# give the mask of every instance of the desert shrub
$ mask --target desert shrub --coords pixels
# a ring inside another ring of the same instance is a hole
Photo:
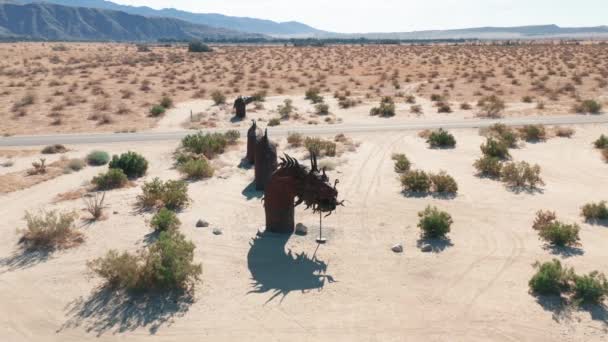
[[[288,119],[291,115],[294,112],[295,108],[293,105],[293,101],[290,99],[285,99],[283,104],[279,105],[278,104],[277,111],[283,119]]]
[[[304,139],[301,133],[288,133],[287,141],[290,146],[295,147],[301,147]]]
[[[484,156],[497,158],[502,160],[510,158],[509,149],[506,143],[492,138],[487,138],[486,142],[479,147],[484,155]]]
[[[568,127],[556,127],[555,129],[555,133],[557,137],[569,138],[573,136],[575,132],[576,131],[572,128]]]
[[[75,212],[60,212],[53,210],[54,211],[42,212],[38,214],[33,214],[29,212],[25,212],[25,219],[28,227],[20,232],[23,234],[21,241],[29,248],[56,248],[69,247],[82,241],[82,234],[77,231],[74,224],[78,216]]]
[[[602,201],[598,203],[589,203],[583,206],[581,210],[581,214],[587,221],[608,220],[608,202]]]
[[[545,184],[540,176],[541,169],[539,165],[533,165],[533,166],[526,162],[512,162],[504,165],[501,171],[501,180],[511,187],[520,188],[529,188],[534,189]]]
[[[320,89],[318,88],[309,88],[305,93],[305,99],[309,100],[314,104],[322,103],[324,100],[322,96],[320,94]]]
[[[91,152],[86,156],[86,160],[89,165],[94,166],[100,166],[105,165],[109,162],[110,158],[109,154],[107,152],[103,151],[98,151],[96,150]]]
[[[570,287],[569,283],[573,276],[574,272],[571,268],[563,267],[560,261],[554,258],[552,261],[543,263],[542,264],[538,262],[533,265],[537,270],[536,274],[529,280],[529,286],[532,293],[539,295],[561,295],[561,292],[568,291]]]
[[[480,109],[479,115],[482,116],[492,118],[497,118],[501,116],[502,112],[505,108],[505,104],[503,100],[494,95],[486,96],[479,100],[478,105]]]
[[[472,108],[472,107],[469,103],[465,102],[464,102],[460,104],[460,109],[465,110],[471,110]]]
[[[542,141],[546,140],[546,128],[542,125],[526,125],[518,130],[522,139],[531,142],[538,141]]]
[[[268,121],[268,126],[272,127],[277,126],[281,124],[281,120],[278,118],[273,118]]]
[[[347,109],[353,107],[354,107],[357,105],[357,101],[353,99],[346,97],[342,97],[344,98],[340,98],[338,102],[339,107],[343,109]]]
[[[424,171],[420,170],[412,170],[405,173],[401,176],[401,183],[405,191],[410,192],[415,192],[424,193],[429,192],[431,186],[431,182],[430,178]]]
[[[67,165],[66,170],[71,171],[79,171],[83,169],[86,165],[85,161],[81,159],[77,158],[75,158],[69,160]]]
[[[561,222],[557,221],[553,221],[546,226],[539,230],[539,235],[541,239],[550,244],[556,246],[573,246],[577,245],[580,240],[579,235],[580,227],[575,224],[565,224]]]
[[[91,214],[93,220],[99,220],[103,215],[103,211],[106,207],[104,203],[105,201],[105,191],[100,197],[98,192],[94,196],[87,198],[83,198],[84,202],[86,206],[86,210]]]
[[[107,281],[108,286],[115,288],[122,288],[130,290],[171,290],[175,289],[186,290],[191,289],[195,283],[199,281],[202,273],[202,265],[193,263],[195,245],[191,241],[187,241],[182,234],[175,232],[161,232],[159,238],[156,242],[137,254],[131,254],[127,252],[120,253],[114,250],[109,251],[104,257],[93,260],[87,263],[90,270],[94,273]]]
[[[380,107],[375,107],[370,110],[370,115],[375,116],[377,115],[383,117],[391,117],[395,115],[395,104],[392,97],[388,96],[387,97],[383,97],[379,106]]]
[[[166,231],[177,230],[181,224],[181,223],[174,211],[164,208],[161,208],[152,218],[150,222],[151,227],[157,232]]]
[[[160,106],[161,106],[166,109],[173,107],[173,100],[169,97],[166,96],[162,98],[160,102]]]
[[[120,188],[124,187],[128,182],[128,178],[124,172],[120,169],[110,169],[105,173],[103,173],[93,178],[92,182],[98,190],[108,190]]]
[[[419,105],[414,105],[410,107],[410,112],[414,114],[421,114],[422,112],[422,107]]]
[[[608,147],[608,136],[602,134],[594,143],[594,146],[599,149],[607,149]]]
[[[555,213],[556,212],[546,211],[542,211],[542,210],[537,212],[535,220],[533,224],[532,228],[538,231],[544,230],[546,228],[553,223],[556,222],[557,217]]]
[[[164,106],[160,105],[154,105],[150,110],[150,115],[156,117],[164,115],[166,111],[166,109]]]
[[[310,154],[314,154],[318,156],[336,156],[336,150],[337,146],[335,142],[329,140],[325,140],[317,137],[306,137],[304,140],[304,147],[308,150]]]
[[[602,155],[606,163],[607,162],[608,164],[608,148],[606,148],[602,150]]]
[[[442,101],[437,103],[437,108],[438,113],[451,113],[452,111],[450,104]]]
[[[255,93],[251,96],[254,102],[263,102],[266,100],[267,92],[264,90],[263,90]]]
[[[219,105],[227,103],[226,102],[226,97],[221,91],[217,90],[216,90],[211,93],[211,97],[215,104],[215,105]]]
[[[65,153],[68,151],[66,147],[64,145],[58,144],[54,144],[56,145],[50,145],[43,148],[41,152],[43,154],[52,154]]]
[[[396,173],[400,173],[401,174],[410,171],[411,165],[411,164],[409,160],[405,155],[406,154],[395,154],[391,157],[395,162],[394,169]]]
[[[324,103],[319,103],[315,105],[315,113],[318,115],[328,115],[329,113],[329,105],[328,105]]]
[[[410,94],[411,95],[407,95],[405,99],[405,102],[409,104],[415,104],[416,102],[416,98],[415,96]]]
[[[441,211],[435,207],[428,206],[424,211],[417,213],[420,218],[418,226],[422,231],[422,236],[427,239],[444,238],[450,231],[453,221],[451,215],[446,212]]]
[[[515,131],[509,127],[503,124],[497,123],[483,130],[485,136],[494,138],[504,143],[509,148],[513,148],[517,147],[517,141],[518,137]]]
[[[500,173],[502,169],[502,162],[500,158],[489,156],[484,156],[476,161],[475,160],[474,166],[477,170],[480,175],[486,177],[496,178],[500,177]]]
[[[458,191],[458,187],[457,183],[454,178],[449,175],[444,171],[439,172],[441,173],[430,175],[430,180],[432,184],[432,191],[442,194],[450,194],[455,195]]]
[[[193,41],[195,42],[190,42],[188,45],[188,51],[192,53],[196,53],[213,52],[212,48],[205,44],[199,41]]]
[[[138,201],[141,207],[149,209],[155,207],[161,208],[164,207],[171,210],[180,210],[190,204],[190,199],[188,195],[188,188],[187,183],[183,181],[169,180],[165,182],[161,181],[158,177],[149,182],[145,182],[142,188],[142,194],[138,196]]]
[[[224,137],[226,138],[228,145],[233,145],[237,143],[240,138],[240,132],[237,130],[229,130],[224,133]]]
[[[191,153],[202,154],[207,158],[211,159],[220,154],[224,153],[225,149],[228,145],[233,144],[238,140],[237,134],[239,138],[241,133],[235,132],[237,133],[211,133],[204,134],[199,132],[185,136],[182,140],[181,145],[184,150]]]
[[[432,132],[428,138],[427,141],[431,148],[452,148],[456,146],[456,141],[453,135],[447,131],[440,129]]]
[[[143,176],[147,172],[148,166],[148,161],[144,157],[137,153],[130,151],[119,156],[115,154],[109,164],[109,169],[121,169],[127,177],[132,178],[138,178]]]
[[[602,107],[601,103],[597,101],[593,100],[586,100],[580,103],[579,103],[574,106],[574,110],[575,112],[583,114],[588,113],[593,114],[597,114],[601,111]]]
[[[585,303],[597,304],[601,304],[608,295],[608,282],[604,274],[594,271],[587,275],[580,276],[575,274],[573,290],[575,300]]]
[[[184,163],[179,165],[178,170],[183,174],[189,179],[200,179],[209,178],[213,176],[214,170],[205,157],[200,159],[191,159]]]

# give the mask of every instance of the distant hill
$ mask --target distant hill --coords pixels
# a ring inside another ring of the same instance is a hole
[[[155,41],[159,39],[191,40],[198,39],[238,39],[263,38],[263,35],[240,32],[196,24],[172,18],[147,17],[116,11],[77,7],[72,7],[46,3],[37,3],[21,5],[11,3],[19,0],[0,0],[0,37],[20,37],[26,39],[61,40],[116,41]]]
[[[99,0],[12,0],[24,3],[41,2],[43,1],[67,6],[84,7],[121,11],[127,13],[152,17],[163,17],[174,18],[218,28],[222,28],[251,33],[256,33],[275,36],[309,36],[319,34],[324,34],[327,32],[322,31],[298,22],[284,22],[280,23],[272,21],[245,17],[236,17],[219,14],[203,13],[193,13],[185,11],[173,9],[164,9],[158,10],[148,7],[139,7],[117,4],[109,1]]]
[[[343,38],[358,38],[362,37],[370,39],[530,39],[553,38],[571,38],[608,37],[608,26],[587,27],[573,28],[563,28],[556,25],[538,25],[534,26],[504,27],[486,27],[443,30],[435,30],[404,32],[384,33],[339,34],[337,36]],[[324,35],[327,37],[334,37],[337,35]]]

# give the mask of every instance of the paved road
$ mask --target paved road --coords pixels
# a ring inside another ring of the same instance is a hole
[[[360,133],[394,131],[402,131],[443,128],[448,129],[478,128],[489,126],[498,122],[513,126],[529,124],[562,125],[608,124],[608,115],[566,115],[564,116],[523,117],[506,118],[497,120],[481,119],[467,119],[434,121],[421,119],[416,121],[396,123],[390,122],[390,118],[376,124],[343,124],[316,126],[307,126],[277,127],[269,128],[269,135],[274,136],[285,136],[289,132],[299,132],[306,135],[318,135],[344,133]],[[18,136],[4,137],[0,138],[0,146],[36,146],[54,144],[99,144],[123,142],[171,141],[180,139],[193,131],[185,131],[163,132],[112,133],[62,134],[52,135]],[[202,132],[221,132],[227,129],[207,129]],[[246,129],[239,129],[242,135],[246,135]]]

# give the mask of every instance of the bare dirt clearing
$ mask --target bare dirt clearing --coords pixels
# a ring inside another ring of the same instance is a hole
[[[472,163],[480,156],[479,146],[484,140],[476,129],[452,130],[458,142],[455,150],[433,150],[414,132],[392,132],[356,134],[351,137],[361,143],[356,152],[347,152],[333,160],[336,165],[330,176],[339,179],[340,199],[347,199],[346,206],[325,220],[328,245],[318,246],[315,242],[319,217],[299,207],[295,219],[310,228],[308,236],[292,236],[288,239],[255,237],[265,222],[260,193],[250,190],[254,170],[237,167],[244,155],[244,143],[213,161],[219,170],[213,179],[188,184],[193,205],[177,215],[183,224],[181,231],[196,243],[195,261],[203,263],[203,282],[197,286],[193,304],[168,298],[128,298],[98,289],[99,280],[87,278],[86,261],[103,255],[110,248],[133,251],[147,243],[149,214],[135,211],[135,202],[143,181],[153,178],[174,179],[181,177],[172,167],[172,153],[178,144],[162,142],[141,144],[126,143],[103,145],[110,154],[133,150],[143,154],[151,164],[146,178],[135,182],[139,186],[107,192],[108,220],[80,226],[86,242],[74,249],[52,253],[24,253],[19,247],[16,229],[23,227],[24,210],[60,208],[82,210],[85,206],[81,199],[53,204],[56,195],[76,190],[107,167],[88,167],[17,192],[1,195],[0,276],[0,299],[7,314],[0,319],[6,341],[112,341],[117,338],[171,340],[312,340],[419,340],[506,341],[603,340],[608,326],[608,314],[601,307],[566,312],[550,301],[538,300],[528,293],[528,281],[534,271],[530,264],[556,257],[583,272],[598,270],[608,272],[608,233],[603,226],[584,224],[579,216],[582,204],[606,199],[602,187],[608,183],[607,165],[591,144],[608,126],[578,126],[572,139],[555,138],[511,151],[514,159],[539,163],[546,185],[537,193],[514,193],[499,182],[477,177]],[[447,170],[459,183],[459,195],[452,200],[433,197],[405,197],[393,168],[392,153],[405,153],[416,168],[432,171]],[[536,210],[553,209],[565,220],[581,224],[581,253],[555,255],[546,249],[531,226]],[[453,215],[454,222],[448,243],[435,245],[433,253],[420,252],[417,213],[430,203]],[[283,137],[277,150],[305,159],[305,151],[287,148]],[[80,145],[68,153],[82,156],[100,145]],[[209,228],[195,228],[196,221],[201,218],[211,223]],[[402,242],[404,254],[394,254],[390,247]],[[222,228],[223,235],[213,235],[212,228]],[[34,157],[14,156],[17,166],[20,158]]]

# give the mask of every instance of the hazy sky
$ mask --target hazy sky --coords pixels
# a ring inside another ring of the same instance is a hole
[[[171,7],[196,12],[213,13],[269,19],[277,21],[300,21],[320,29],[338,32],[383,32],[459,28],[485,26],[513,26],[537,24],[556,24],[562,26],[589,26],[608,25],[608,0],[171,0],[114,0],[114,2],[133,5],[143,5],[155,8]]]

